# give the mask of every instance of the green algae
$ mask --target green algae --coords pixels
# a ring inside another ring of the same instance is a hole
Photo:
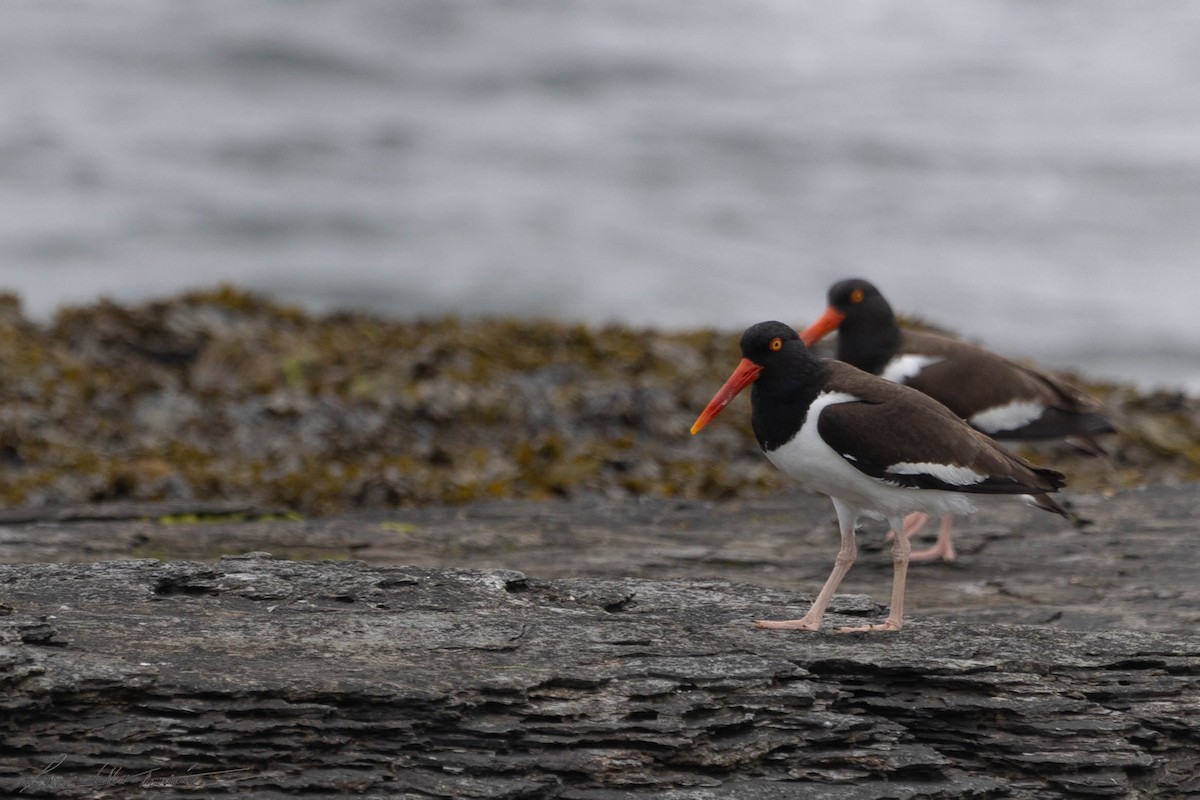
[[[27,321],[12,295],[0,295],[0,503],[12,507],[120,500],[239,500],[315,515],[362,509],[514,498],[554,498],[585,492],[709,499],[756,495],[780,485],[784,479],[756,452],[743,399],[698,437],[687,428],[738,359],[737,333],[711,330],[672,332],[616,326],[593,327],[537,320],[447,318],[400,322],[361,313],[314,315],[226,286],[137,305],[97,304],[63,309],[48,326]],[[1200,400],[1175,393],[1142,393],[1126,385],[1089,385],[1110,409],[1121,431],[1108,441],[1112,459],[1086,457],[1066,445],[1039,446],[1022,454],[1068,472],[1072,487],[1104,491],[1146,483],[1200,479]]]

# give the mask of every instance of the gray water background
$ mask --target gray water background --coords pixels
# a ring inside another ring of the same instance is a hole
[[[0,289],[17,292],[35,318],[103,295],[127,302],[228,281],[316,310],[363,308],[395,317],[516,315],[665,327],[717,326],[734,332],[764,318],[804,324],[821,312],[828,283],[849,274],[873,278],[899,310],[914,312],[1004,352],[1107,377],[1200,392],[1200,45],[1200,4],[1189,2],[890,1],[574,0],[179,0],[172,2],[29,0],[4,3],[0,35]]]

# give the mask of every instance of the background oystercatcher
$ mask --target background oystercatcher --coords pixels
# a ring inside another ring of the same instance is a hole
[[[834,568],[808,612],[801,619],[756,622],[755,627],[803,630],[818,630],[827,606],[856,557],[855,526],[860,515],[886,520],[900,532],[904,515],[916,511],[941,514],[970,513],[979,498],[1031,495],[1039,507],[1066,515],[1047,494],[1066,484],[1062,473],[1037,467],[1005,451],[933,399],[914,390],[876,377],[843,362],[815,358],[792,328],[780,322],[762,322],[746,330],[741,340],[742,360],[696,420],[690,432],[697,433],[742,390],[751,384],[752,426],[760,447],[776,467],[832,499],[838,517],[841,541]],[[893,544],[894,576],[889,617],[881,624],[839,630],[898,630],[902,627],[905,578],[910,550],[907,536],[897,535]]]
[[[1093,455],[1105,453],[1094,437],[1115,431],[1111,421],[1103,414],[1101,404],[1076,387],[1060,379],[968,343],[937,333],[900,329],[890,305],[874,285],[862,279],[846,279],[835,284],[829,290],[827,311],[800,334],[805,344],[811,346],[836,328],[839,332],[836,357],[863,370],[912,387],[936,399],[974,427],[998,440],[1032,440],[1065,439]],[[944,517],[935,546],[912,554],[911,561],[953,560],[950,517]],[[903,535],[912,536],[924,525],[925,517],[906,519]]]

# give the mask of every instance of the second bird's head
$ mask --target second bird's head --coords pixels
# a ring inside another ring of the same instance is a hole
[[[811,346],[834,330],[860,323],[869,324],[871,320],[892,322],[893,317],[891,308],[882,294],[872,283],[862,279],[855,278],[840,281],[832,286],[828,293],[828,306],[824,313],[801,333],[800,337],[807,346]]]

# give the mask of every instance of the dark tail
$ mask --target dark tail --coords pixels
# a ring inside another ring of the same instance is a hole
[[[1044,510],[1049,511],[1070,519],[1074,516],[1046,493],[1030,495],[1035,506]]]
[[[1067,482],[1065,474],[1059,471],[1053,469],[1041,467],[1037,467],[1026,464],[1034,473],[1048,484],[1047,491],[1054,491],[1062,488],[1066,486]]]
[[[1097,441],[1093,435],[1089,434],[1081,434],[1067,437],[1065,441],[1074,448],[1086,454],[1091,456],[1107,458],[1111,460],[1112,454]]]

